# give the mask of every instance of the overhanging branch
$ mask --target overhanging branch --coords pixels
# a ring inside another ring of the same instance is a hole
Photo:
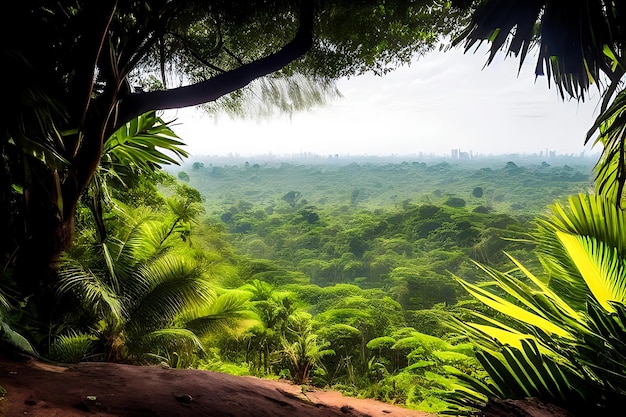
[[[160,110],[190,107],[213,101],[240,88],[244,87],[257,78],[270,74],[279,70],[305,54],[312,47],[314,13],[313,12],[313,0],[302,0],[300,10],[298,31],[293,39],[281,49],[275,53],[204,81],[191,85],[168,90],[131,94],[120,103],[120,110],[115,125],[115,129],[135,117],[152,110]]]

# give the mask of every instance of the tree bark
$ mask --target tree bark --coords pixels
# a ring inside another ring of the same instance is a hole
[[[279,70],[302,56],[311,48],[313,41],[314,8],[312,0],[302,0],[301,4],[298,30],[294,38],[277,52],[230,71],[220,74],[200,83],[168,90],[131,94],[121,101],[119,115],[114,124],[115,129],[137,116],[151,110],[162,110],[195,106],[216,100],[221,97],[248,85],[251,81]]]

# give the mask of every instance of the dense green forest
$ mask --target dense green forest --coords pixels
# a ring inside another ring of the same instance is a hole
[[[194,204],[202,203],[202,214],[188,242],[211,252],[213,274],[231,314],[240,320],[237,330],[207,335],[200,355],[167,357],[173,365],[195,366],[235,373],[289,378],[297,382],[333,387],[349,394],[372,397],[430,411],[443,411],[451,405],[444,399],[451,388],[444,369],[448,364],[477,377],[483,376],[468,337],[448,325],[452,316],[464,318],[466,309],[486,310],[469,297],[453,276],[461,276],[469,282],[483,282],[489,278],[473,261],[496,268],[508,268],[504,251],[536,267],[530,235],[536,216],[547,213],[547,204],[589,190],[592,160],[585,158],[565,158],[551,165],[545,162],[520,162],[498,158],[476,161],[383,162],[334,161],[315,164],[241,161],[224,165],[201,159],[172,172],[178,177],[177,191],[196,189]],[[171,180],[160,187],[164,194],[173,193]]]
[[[226,226],[231,235],[230,241],[240,253],[273,261],[290,269],[305,273],[311,282],[322,286],[335,283],[353,283],[365,288],[369,287],[401,292],[417,274],[426,286],[429,276],[440,284],[452,281],[449,272],[474,275],[471,260],[499,267],[504,259],[503,250],[528,257],[529,245],[523,243],[535,217],[546,212],[548,205],[569,195],[585,192],[591,187],[590,174],[593,160],[586,158],[562,158],[571,163],[552,166],[545,162],[520,164],[500,158],[452,163],[448,160],[427,162],[360,163],[350,160],[325,164],[265,163],[221,165],[196,161],[177,174],[203,194],[208,218]],[[438,302],[455,300],[450,291],[447,298],[410,304],[405,293],[404,306],[429,306]]]
[[[547,204],[587,190],[591,185],[592,160],[585,158],[569,158],[551,163],[492,159],[473,161],[383,162],[335,161],[313,164],[268,162],[217,164],[208,160],[191,162],[175,170],[138,175],[131,171],[110,177],[104,169],[92,196],[104,196],[101,228],[90,196],[86,196],[77,213],[77,234],[73,247],[62,256],[48,323],[23,311],[11,330],[12,342],[60,362],[107,360],[138,363],[165,363],[173,367],[194,367],[237,374],[288,379],[300,384],[334,388],[350,395],[369,397],[427,411],[470,412],[472,405],[455,406],[451,367],[478,380],[486,377],[467,332],[450,324],[471,317],[470,311],[491,314],[489,309],[470,296],[463,285],[484,285],[491,277],[473,262],[496,269],[510,269],[510,261],[505,252],[533,268],[539,267],[531,237],[538,216],[548,214]]]
[[[626,380],[626,119],[624,2],[599,0],[567,3],[555,1],[287,1],[235,2],[173,1],[105,2],[62,0],[51,2],[7,2],[5,12],[15,24],[0,26],[5,41],[1,50],[8,80],[0,132],[0,354],[10,356],[17,352],[67,363],[92,360],[191,367],[293,380],[306,390],[309,383],[430,411],[469,415],[501,401],[534,397],[578,415],[623,415]],[[585,136],[602,150],[595,161],[553,159],[530,162],[510,157],[483,165],[481,160],[342,161],[337,155],[316,163],[196,160],[169,175],[161,169],[189,157],[183,143],[156,111],[208,104],[207,111],[266,116],[310,108],[338,94],[336,80],[371,72],[380,76],[432,49],[461,46],[469,50],[488,43],[487,66],[500,51],[519,60],[536,59],[535,75],[545,76],[563,99],[586,100],[597,86],[599,115]]]

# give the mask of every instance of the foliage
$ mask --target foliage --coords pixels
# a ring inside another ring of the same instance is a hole
[[[91,334],[78,333],[74,332],[70,332],[69,334],[58,336],[50,348],[49,356],[52,360],[65,363],[77,363],[88,359],[92,353],[94,353],[97,337]]]
[[[290,364],[292,380],[297,384],[305,384],[309,382],[311,373],[315,367],[320,365],[322,357],[336,354],[333,350],[326,348],[331,344],[328,342],[318,342],[318,337],[311,331],[310,326],[295,333],[295,341],[289,342],[283,338],[283,349],[282,353],[286,356]]]
[[[100,239],[105,239],[107,233],[103,223],[103,205],[109,204],[114,193],[111,189],[125,189],[137,187],[129,187],[129,181],[146,185],[146,181],[141,182],[141,178],[145,176],[157,176],[157,172],[164,165],[179,165],[177,157],[181,159],[188,157],[187,152],[182,148],[183,144],[167,124],[152,111],[132,119],[119,129],[104,142],[100,162],[86,193],[86,200],[96,224]],[[137,204],[145,201],[145,195],[135,195],[133,203]],[[152,195],[157,194],[154,189],[150,191]],[[154,204],[161,202],[150,202]]]
[[[171,128],[171,123],[165,122],[152,111],[132,119],[118,129],[105,141],[102,152],[103,156],[99,166],[99,170],[112,171],[114,176],[128,176],[130,172],[152,172],[166,165],[178,165],[177,156],[181,160],[190,156],[183,148],[184,144]]]
[[[510,208],[512,194],[495,199],[508,191],[520,189],[517,181],[534,185],[523,192],[535,195],[533,202],[548,195],[554,197],[569,187],[573,190],[587,189],[589,182],[582,168],[542,164],[538,166],[510,163],[501,168],[478,169],[439,164],[337,165],[330,164],[317,166],[253,164],[219,166],[206,160],[203,167],[189,170],[191,185],[214,197],[204,203],[217,225],[233,232],[227,237],[248,257],[238,259],[238,279],[231,284],[251,293],[251,304],[259,321],[242,333],[219,338],[221,363],[248,364],[250,372],[259,376],[276,375],[301,381],[297,358],[305,358],[307,349],[315,352],[320,343],[335,355],[322,355],[309,374],[311,384],[330,386],[352,395],[364,395],[436,412],[451,406],[445,394],[453,386],[445,376],[447,367],[456,365],[466,376],[485,377],[465,337],[445,325],[453,316],[466,317],[456,301],[478,307],[463,299],[462,288],[446,271],[471,277],[470,282],[481,282],[479,269],[464,259],[475,255],[499,268],[507,258],[500,253],[504,248],[534,265],[541,265],[527,253],[530,212],[537,210],[525,200],[526,208],[518,215],[473,211],[479,201],[472,195],[477,183],[484,187],[481,204]],[[467,207],[453,207],[443,204],[456,194],[435,192],[444,184],[434,184],[430,190],[405,192],[406,200],[391,199],[383,193],[395,186],[409,189],[402,181],[418,175],[426,178],[444,175],[463,179],[449,187],[460,190]],[[310,333],[293,333],[293,326],[304,311],[310,314]],[[371,184],[359,187],[358,202],[353,201],[354,184],[342,191],[335,177],[347,184],[354,177]],[[307,185],[314,176],[317,189]],[[559,183],[563,189],[547,191]],[[275,183],[269,190],[260,184]],[[518,240],[501,239],[502,234]]]
[[[596,172],[599,193],[611,192],[618,203],[624,196],[623,192],[626,181],[626,166],[624,150],[624,97],[626,93],[623,89],[615,96],[617,89],[622,87],[626,68],[622,46],[626,43],[626,34],[622,23],[626,14],[626,10],[622,4],[604,1],[585,1],[566,8],[561,2],[552,0],[506,2],[498,0],[488,0],[479,3],[472,13],[471,22],[459,35],[452,44],[464,43],[466,50],[485,41],[490,42],[490,52],[487,63],[491,63],[498,51],[503,50],[520,58],[520,68],[530,51],[535,45],[537,52],[536,76],[547,75],[549,85],[552,80],[562,97],[584,99],[591,85],[596,84],[602,96],[601,113],[587,134],[586,143],[599,128],[600,133],[596,141],[604,147]]]
[[[487,267],[482,268],[494,281],[494,287],[481,287],[459,279],[462,285],[477,299],[496,310],[500,316],[475,313],[476,322],[457,322],[458,328],[468,333],[479,349],[477,356],[489,374],[489,380],[481,381],[455,373],[468,391],[460,403],[479,405],[492,397],[507,398],[537,397],[563,406],[575,413],[585,415],[595,412],[617,416],[626,395],[622,388],[626,377],[626,351],[624,347],[626,320],[626,260],[624,256],[626,245],[622,232],[626,218],[623,211],[603,196],[580,195],[570,198],[569,207],[554,206],[552,216],[543,219],[536,236],[546,276],[536,276],[512,257],[518,272],[503,273]]]
[[[259,165],[225,166],[197,163],[177,177],[193,186],[207,184],[212,201],[204,207],[200,193],[181,184],[167,197],[155,192],[162,177],[155,169],[187,155],[180,140],[153,110],[190,106],[222,99],[216,107],[235,113],[273,114],[276,107],[290,113],[336,96],[335,78],[371,71],[381,75],[433,46],[441,36],[455,31],[466,16],[446,2],[314,2],[254,2],[243,9],[237,2],[116,2],[61,1],[53,3],[10,3],[6,11],[17,24],[3,27],[10,41],[1,52],[10,81],[4,99],[13,104],[3,113],[0,143],[0,237],[3,265],[0,322],[2,339],[29,349],[22,332],[55,359],[72,361],[99,358],[128,361],[164,361],[176,367],[199,366],[198,353],[206,352],[205,367],[242,371],[243,363],[256,375],[289,375],[297,381],[336,385],[414,407],[438,411],[445,406],[444,390],[462,389],[473,404],[489,397],[538,395],[585,409],[598,397],[607,412],[624,400],[624,285],[623,213],[598,197],[571,199],[569,210],[556,205],[553,218],[541,221],[535,239],[546,277],[532,276],[525,232],[529,218],[552,199],[588,188],[588,176],[569,167],[527,166],[515,162],[470,173],[446,162],[304,167]],[[558,10],[559,1],[510,2],[480,1],[469,27],[457,39],[467,39],[467,47],[486,39],[493,43],[489,63],[502,46],[525,59],[531,40],[540,43],[538,71],[553,77],[561,94],[582,98],[590,84],[609,76],[602,112],[589,134],[599,129],[604,152],[597,167],[598,189],[620,199],[624,184],[623,92],[608,106],[624,74],[622,3],[590,2]],[[461,286],[499,314],[475,312],[476,323],[457,324],[482,346],[477,356],[491,377],[485,380],[462,336],[442,330],[441,321],[458,312],[452,306],[462,297]],[[487,264],[481,269],[498,283],[485,285],[466,259],[470,254]],[[510,252],[518,271],[500,274],[502,248]],[[452,365],[464,386],[441,376]],[[239,257],[226,240],[227,230],[237,248],[249,257]],[[343,188],[325,183],[327,173],[341,180]],[[205,208],[211,217],[209,225],[196,221]],[[468,277],[456,284],[446,276],[450,272]],[[305,177],[304,184],[271,179]],[[241,105],[257,95],[259,107]],[[230,284],[231,290],[219,290],[217,282]],[[524,185],[511,186],[512,177]],[[441,310],[440,322],[431,320]]]
[[[625,135],[626,117],[626,90],[622,90],[617,95],[612,103],[597,119],[587,135],[588,141],[595,131],[600,130],[594,144],[600,144],[604,150],[595,168],[598,185],[598,192],[621,204],[626,197],[624,190],[626,179],[626,154],[625,145],[626,139]]]
[[[83,323],[83,336],[60,336],[51,347],[54,356],[63,356],[65,361],[79,359],[78,347],[93,348],[95,357],[118,361],[145,361],[152,355],[163,358],[175,365],[190,360],[184,356],[203,349],[199,337],[244,317],[246,297],[242,294],[228,293],[217,295],[206,274],[207,266],[190,250],[185,248],[175,227],[182,214],[174,212],[171,218],[164,216],[160,222],[150,210],[131,209],[118,202],[115,207],[115,223],[110,236],[102,242],[86,240],[74,248],[64,259],[59,275],[58,297],[81,307],[68,312],[64,320]]]
[[[45,302],[55,284],[55,267],[60,253],[71,245],[77,209],[86,189],[91,188],[96,221],[103,240],[105,232],[99,217],[100,182],[96,172],[113,163],[121,181],[124,168],[150,168],[172,162],[176,156],[185,156],[179,138],[157,130],[165,126],[154,111],[202,105],[224,99],[216,107],[233,109],[257,96],[261,114],[273,114],[276,108],[289,113],[317,104],[338,95],[334,83],[337,78],[370,70],[382,74],[411,61],[415,55],[430,49],[466,17],[447,2],[425,0],[409,4],[401,1],[353,1],[329,2],[307,1],[255,1],[241,8],[239,2],[168,1],[158,0],[113,3],[63,0],[52,3],[41,1],[7,4],[6,13],[15,24],[1,26],[3,39],[8,39],[0,52],[10,80],[4,99],[11,104],[2,115],[0,138],[0,217],[6,220],[0,228],[2,261],[13,266],[7,275],[20,287],[19,291],[40,307],[39,316],[49,309]],[[243,110],[252,114],[253,105]]]

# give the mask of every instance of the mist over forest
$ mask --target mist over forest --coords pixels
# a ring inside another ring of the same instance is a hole
[[[218,200],[241,199],[260,204],[276,202],[276,198],[290,191],[298,192],[307,204],[368,207],[391,207],[400,203],[443,203],[449,197],[464,198],[469,207],[485,206],[492,210],[532,216],[541,212],[556,199],[563,198],[573,193],[588,192],[593,183],[592,171],[597,159],[585,156],[502,155],[469,159],[453,159],[449,157],[387,156],[323,156],[307,154],[293,157],[261,156],[242,157],[232,156],[191,157],[182,167],[168,167],[168,171],[201,192],[208,205],[216,205]],[[477,186],[484,192],[479,199],[472,194]]]

